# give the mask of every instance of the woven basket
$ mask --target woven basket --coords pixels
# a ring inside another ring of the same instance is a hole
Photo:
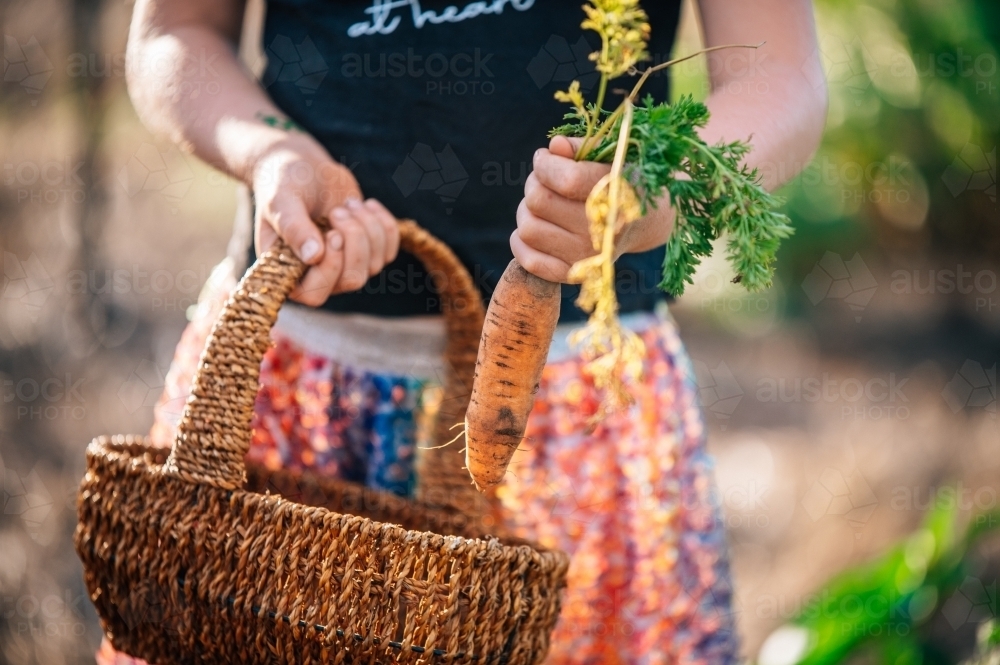
[[[142,437],[101,437],[90,444],[78,504],[77,551],[84,564],[86,583],[106,634],[116,649],[158,664],[204,662],[251,663],[541,663],[557,616],[568,561],[563,553],[545,551],[524,542],[487,536],[491,515],[462,466],[461,445],[421,451],[418,499],[409,501],[357,485],[304,473],[274,472],[245,463],[260,366],[279,307],[305,268],[286,246],[263,253],[228,300],[208,340],[172,449],[154,448]],[[402,247],[424,262],[441,298],[448,335],[444,395],[434,437],[439,444],[453,437],[450,426],[464,419],[483,316],[482,305],[470,277],[448,248],[410,221],[401,223]]]

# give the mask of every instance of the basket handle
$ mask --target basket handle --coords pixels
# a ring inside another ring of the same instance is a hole
[[[270,344],[269,332],[276,320],[279,308],[307,268],[281,240],[256,260],[229,297],[206,342],[164,472],[194,483],[205,483],[224,489],[241,488],[245,481],[244,457],[249,447],[253,409],[257,393],[261,360]],[[400,221],[400,248],[416,256],[428,271],[441,300],[447,335],[443,394],[434,434],[434,446],[439,446],[456,434],[449,428],[465,419],[484,316],[481,298],[467,270],[447,246],[411,220]],[[478,514],[483,506],[463,466],[462,444],[420,451],[418,497],[436,505],[454,507],[469,515]]]

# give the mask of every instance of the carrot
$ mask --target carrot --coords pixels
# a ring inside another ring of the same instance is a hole
[[[502,480],[512,456],[522,440],[559,315],[561,295],[560,285],[540,278],[527,272],[516,260],[512,260],[503,274],[487,309],[477,361],[471,397],[466,416],[466,465],[477,487],[481,490],[496,485]]]

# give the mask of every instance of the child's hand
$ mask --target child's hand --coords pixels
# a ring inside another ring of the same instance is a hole
[[[310,268],[290,297],[309,306],[319,306],[332,294],[357,290],[395,258],[399,247],[398,222],[380,203],[372,199],[362,202],[360,189],[349,169],[333,160],[316,142],[306,135],[294,134],[268,150],[254,165],[252,184],[256,205],[255,242],[258,253],[265,251],[280,235]],[[331,228],[324,233],[316,226],[315,219],[327,219]]]
[[[511,236],[511,248],[516,259],[528,271],[549,281],[564,282],[572,264],[596,253],[590,240],[589,225],[585,212],[585,201],[598,180],[610,171],[610,165],[574,160],[575,151],[582,140],[558,136],[551,139],[549,147],[535,151],[532,172],[525,182],[525,194],[517,210],[517,229]],[[616,255],[654,248],[666,242],[672,229],[672,213],[667,205],[661,205],[658,210],[626,226],[616,241]]]

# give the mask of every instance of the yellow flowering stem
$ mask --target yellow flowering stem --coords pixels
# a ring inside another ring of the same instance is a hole
[[[622,381],[623,375],[629,373],[627,368],[641,356],[641,352],[627,344],[617,318],[618,304],[614,288],[615,280],[614,251],[616,234],[620,229],[619,216],[624,215],[624,223],[628,223],[638,214],[637,202],[633,201],[635,210],[622,211],[622,187],[630,187],[622,177],[633,118],[633,107],[629,99],[625,99],[621,106],[623,117],[619,131],[618,144],[608,179],[607,210],[605,214],[598,255],[586,261],[591,263],[596,259],[600,272],[600,278],[594,283],[593,277],[585,277],[583,288],[592,292],[595,288],[598,292],[585,308],[590,310],[589,324],[590,342],[584,344],[584,354],[588,359],[587,370],[593,377],[597,385],[608,391],[591,423],[592,425],[623,404],[631,401]]]
[[[642,87],[652,74],[703,54],[719,50],[734,48],[743,48],[756,49],[764,46],[765,41],[755,45],[745,44],[730,44],[711,47],[699,50],[685,56],[650,67],[645,69],[633,88],[628,97],[634,104]],[[591,136],[588,128],[589,139],[585,138],[577,152],[576,159],[578,161],[588,156],[591,150],[591,145],[598,145],[603,137],[608,133],[620,116],[623,109],[620,105],[598,128],[596,132]],[[595,115],[599,115],[599,109],[595,109]]]
[[[617,297],[614,291],[615,277],[614,252],[620,201],[622,176],[629,139],[633,115],[633,106],[629,98],[622,102],[623,117],[619,133],[618,144],[612,164],[609,188],[609,210],[601,250],[603,264],[602,267],[604,282],[611,285],[610,301],[613,308],[612,316],[616,316],[618,309]],[[612,334],[611,348],[619,351],[622,347],[621,331],[617,324],[611,327]]]
[[[621,183],[633,115],[633,106],[630,99],[625,99],[621,106],[624,116],[620,128],[616,151],[612,164],[609,191],[609,201],[608,222],[604,231],[604,239],[602,245],[602,254],[606,259],[605,270],[611,272],[613,284],[613,254],[615,234],[617,230],[617,221]]]
[[[578,161],[584,160],[590,154],[592,147],[600,144],[600,142],[621,115],[624,107],[620,104],[611,115],[599,126],[597,131],[589,140],[585,139],[581,145],[575,158]]]
[[[589,152],[588,144],[596,122],[598,122],[605,95],[608,80],[607,75],[602,73],[600,80],[597,98],[593,112],[588,115],[587,131],[574,157],[574,161],[581,161]]]
[[[574,157],[575,161],[581,161],[586,154],[584,151],[594,127],[595,123],[599,122],[607,85],[608,77],[605,72],[601,72],[599,87],[597,98],[593,111],[588,118],[587,131],[579,149]],[[601,33],[602,45],[599,60],[603,64],[607,59],[609,45],[607,37],[603,32]]]

